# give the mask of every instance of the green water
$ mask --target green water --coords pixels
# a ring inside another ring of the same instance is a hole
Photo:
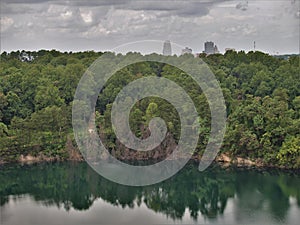
[[[102,225],[129,224],[133,225],[154,224],[239,224],[287,224],[292,225],[300,224],[300,177],[299,173],[273,171],[264,171],[240,169],[222,169],[215,165],[210,167],[207,171],[200,173],[197,169],[197,164],[190,163],[185,168],[172,178],[160,184],[144,187],[128,187],[113,183],[99,176],[85,163],[54,163],[52,164],[26,165],[7,165],[0,167],[0,225],[7,225]]]

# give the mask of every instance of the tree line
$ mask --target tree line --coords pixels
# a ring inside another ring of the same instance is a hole
[[[296,168],[300,168],[300,91],[299,56],[292,56],[287,59],[275,57],[261,52],[242,52],[229,51],[224,54],[207,55],[203,54],[198,55],[210,68],[218,80],[222,89],[226,104],[227,116],[227,128],[221,151],[233,157],[246,157],[252,159],[258,159],[267,164]],[[75,146],[72,129],[72,110],[73,98],[78,82],[89,66],[104,53],[91,51],[74,53],[42,50],[37,52],[26,52],[34,60],[28,61],[19,59],[22,52],[1,53],[0,67],[0,161],[15,161],[22,155],[41,155],[65,159],[69,157],[66,148],[66,143],[71,140]],[[153,76],[164,77],[177,83],[187,92],[193,101],[199,114],[200,134],[196,154],[201,155],[205,149],[210,130],[210,112],[206,96],[197,85],[194,80],[182,71],[168,64],[152,62],[143,62],[133,64],[115,73],[105,85],[104,89],[99,93],[96,109],[96,123],[99,133],[103,135],[105,144],[110,151],[119,152],[117,140],[110,122],[112,104],[119,91],[127,84],[142,77]],[[130,126],[136,136],[145,138],[149,132],[148,126],[151,118],[159,116],[165,120],[170,134],[177,141],[180,135],[180,119],[176,110],[171,104],[164,100],[156,97],[149,97],[141,100],[134,105],[130,115]],[[168,56],[171,61],[178,58],[195,63],[197,59],[190,55]],[[116,55],[110,53],[115,57],[125,60],[134,57],[140,53],[129,53],[125,55]]]

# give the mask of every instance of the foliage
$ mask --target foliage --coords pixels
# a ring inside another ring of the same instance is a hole
[[[293,56],[288,59],[277,58],[260,52],[239,52],[229,51],[223,55],[219,54],[206,56],[202,54],[199,57],[208,64],[220,83],[226,103],[228,118],[227,129],[222,151],[234,156],[240,156],[255,159],[260,159],[267,163],[289,167],[300,167],[299,160],[300,99],[299,56]],[[91,51],[74,53],[41,50],[37,52],[27,52],[34,57],[34,61],[22,62],[18,58],[20,51],[1,54],[0,69],[0,156],[5,160],[16,159],[21,154],[36,154],[40,151],[46,155],[61,155],[67,157],[59,151],[64,148],[67,135],[72,134],[71,117],[71,109],[76,88],[81,77],[90,64],[103,54]],[[201,153],[205,148],[210,130],[210,111],[206,96],[192,79],[182,71],[169,65],[155,62],[144,62],[131,65],[119,71],[109,79],[104,88],[99,94],[96,106],[96,125],[99,131],[105,138],[105,143],[110,150],[116,148],[116,137],[110,124],[110,115],[112,103],[122,87],[134,80],[147,76],[153,76],[164,77],[175,82],[185,90],[194,102],[199,115],[200,126],[200,135],[197,152]],[[134,105],[130,115],[130,125],[133,132],[139,137],[146,138],[148,134],[148,122],[154,117],[163,117],[168,127],[168,131],[177,141],[180,135],[180,119],[174,107],[166,101],[155,97],[149,97],[141,100]],[[120,59],[129,59],[136,57],[138,53],[129,53],[125,56],[117,55]],[[192,63],[195,59],[191,56],[179,56]],[[91,75],[89,82],[92,86],[96,82]],[[174,56],[167,58],[171,61],[176,60]],[[111,66],[108,60],[107,67]]]
[[[279,160],[280,164],[285,165],[292,165],[292,167],[297,168],[299,168],[300,166],[300,136],[296,136],[298,137],[289,137],[283,144],[277,156],[277,157]]]

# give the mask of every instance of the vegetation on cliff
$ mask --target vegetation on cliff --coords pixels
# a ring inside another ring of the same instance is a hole
[[[206,56],[199,55],[209,66],[219,81],[226,101],[228,121],[225,137],[221,151],[232,157],[242,157],[252,159],[258,159],[267,164],[295,168],[300,168],[300,73],[300,56],[293,56],[288,59],[277,58],[260,52],[237,52],[229,51],[223,55],[219,54]],[[73,97],[79,80],[91,63],[103,54],[94,52],[62,53],[54,50],[50,51],[41,50],[37,52],[27,52],[35,59],[29,62],[19,60],[20,52],[2,53],[0,65],[0,161],[17,161],[21,155],[28,155],[50,157],[65,159],[70,158],[69,153],[75,144],[72,135],[71,113]],[[96,108],[96,123],[99,133],[103,138],[106,145],[113,154],[121,156],[124,150],[117,140],[110,122],[110,114],[113,101],[123,86],[136,79],[147,76],[155,76],[164,77],[174,81],[185,89],[194,102],[199,113],[199,119],[201,126],[199,142],[196,154],[200,155],[205,148],[210,130],[210,112],[205,95],[190,77],[178,69],[169,65],[151,62],[144,62],[131,65],[116,73],[109,81],[99,96]],[[130,122],[131,128],[136,135],[144,138],[149,135],[148,124],[151,118],[158,116],[164,119],[168,128],[168,135],[177,141],[180,134],[180,120],[174,107],[164,100],[154,97],[149,97],[137,102],[131,112]],[[193,55],[182,55],[187,60],[193,60]],[[139,53],[130,53],[120,57],[131,57]],[[158,155],[154,152],[148,156]]]

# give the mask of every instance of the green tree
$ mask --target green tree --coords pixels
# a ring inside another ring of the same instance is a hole
[[[0,122],[0,137],[3,137],[8,135],[8,129],[6,125],[4,123]]]
[[[278,161],[279,159],[280,164],[286,167],[290,167],[299,168],[300,166],[300,136],[296,136],[294,137],[290,137],[285,140],[277,156]]]
[[[35,101],[35,110],[39,110],[44,108],[48,106],[61,106],[64,104],[64,100],[59,96],[59,92],[58,88],[51,84],[52,83],[48,83],[44,86],[39,86],[37,93],[34,99]]]
[[[146,120],[147,124],[149,123],[151,119],[159,115],[158,112],[158,105],[156,103],[152,102],[148,105],[148,106],[146,110]]]

